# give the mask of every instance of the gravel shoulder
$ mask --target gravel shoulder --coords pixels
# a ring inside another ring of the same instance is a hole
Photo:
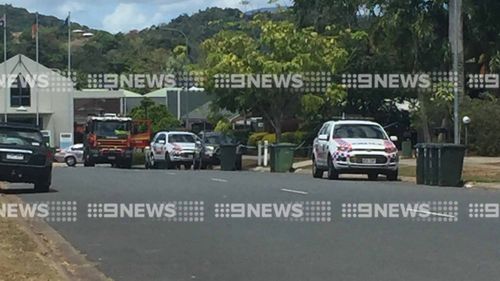
[[[34,280],[38,281],[51,280],[49,281],[84,280],[107,281],[111,280],[101,273],[94,264],[89,263],[84,256],[75,249],[60,235],[45,222],[38,220],[27,220],[23,218],[10,218],[0,215],[0,281]],[[25,204],[22,200],[15,195],[6,195],[1,192],[7,187],[5,183],[0,182],[0,209],[6,208],[7,204]]]
[[[0,280],[4,281],[15,280],[67,280],[60,275],[54,265],[54,262],[50,260],[45,250],[41,248],[33,238],[15,221],[11,219],[0,218],[0,271],[1,273]],[[0,196],[0,204],[6,201]]]

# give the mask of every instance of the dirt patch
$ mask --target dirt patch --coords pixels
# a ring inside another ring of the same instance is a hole
[[[47,253],[40,249],[34,241],[13,221],[9,219],[0,218],[0,280],[4,281],[31,280],[64,280],[50,264],[46,257]]]

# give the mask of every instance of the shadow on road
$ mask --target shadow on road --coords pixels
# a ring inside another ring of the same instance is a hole
[[[342,176],[338,179],[332,181],[343,181],[350,182],[354,181],[361,182],[401,182],[400,178],[396,181],[390,181],[388,180],[384,177],[380,177],[376,180],[371,180],[365,177],[347,176],[344,177]],[[322,179],[328,180],[328,178],[324,178]]]
[[[0,188],[0,194],[10,195],[29,194],[40,194],[37,192],[35,192],[34,188]],[[51,188],[49,192],[46,193],[55,193],[59,192],[58,190],[54,189]]]

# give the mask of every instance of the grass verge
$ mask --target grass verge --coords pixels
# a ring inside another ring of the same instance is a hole
[[[487,168],[483,165],[475,165],[473,166],[465,166],[463,172],[463,177],[464,181],[469,182],[497,183],[500,183],[500,169]],[[400,176],[409,177],[416,177],[416,167],[412,166],[401,166],[399,170]]]
[[[47,253],[41,250],[36,243],[32,240],[30,236],[19,227],[16,222],[10,219],[0,218],[0,280],[5,281],[32,280],[66,280],[58,274],[55,268],[52,267],[47,259]]]

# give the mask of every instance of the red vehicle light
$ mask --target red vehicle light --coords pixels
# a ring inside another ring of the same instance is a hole
[[[385,148],[385,152],[388,153],[388,154],[397,152],[397,149],[395,145],[390,141],[387,141],[387,139],[384,143]]]
[[[97,146],[97,142],[96,137],[94,134],[90,134],[92,135],[89,135],[88,140],[90,147],[94,148],[95,147]]]

